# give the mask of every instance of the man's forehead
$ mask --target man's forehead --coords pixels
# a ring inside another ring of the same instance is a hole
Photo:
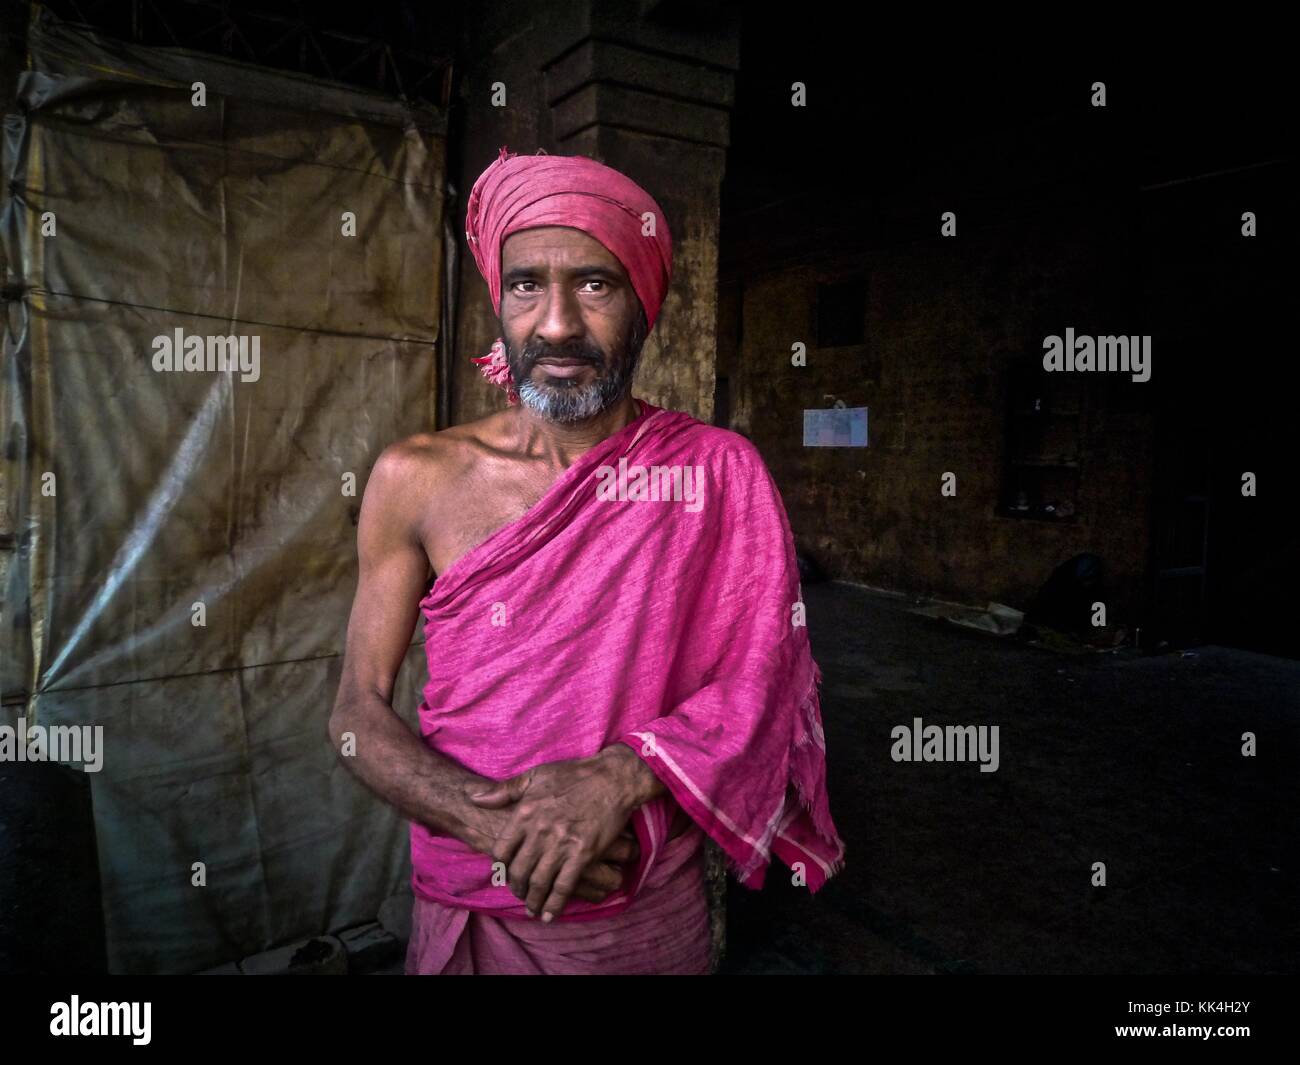
[[[604,245],[584,231],[572,227],[549,226],[526,229],[512,234],[503,241],[501,261],[502,269],[530,266],[600,264],[624,273],[622,264]]]

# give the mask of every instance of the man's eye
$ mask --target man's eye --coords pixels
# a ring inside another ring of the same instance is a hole
[[[603,280],[595,279],[591,279],[584,284],[589,285],[596,285],[603,286],[607,284]]]
[[[520,291],[519,286],[526,285],[533,285],[536,283],[532,281],[521,281],[515,283],[514,287],[516,291]]]

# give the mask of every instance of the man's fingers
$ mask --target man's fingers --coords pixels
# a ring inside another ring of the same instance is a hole
[[[508,881],[511,892],[522,901],[527,899],[531,879],[535,868],[544,855],[543,848],[534,835],[526,839],[508,867]]]
[[[624,873],[619,867],[602,861],[596,861],[585,867],[578,885],[574,892],[575,896],[591,903],[599,903],[604,901],[612,894],[622,888]]]
[[[629,840],[623,837],[617,837],[601,856],[601,860],[620,864],[634,862],[639,855],[639,846],[635,840]]]
[[[530,771],[525,774],[487,785],[477,785],[466,788],[466,793],[475,804],[487,808],[501,808],[520,800],[527,788],[531,775]]]
[[[575,896],[585,901],[592,903],[599,903],[604,901],[611,892],[605,890],[592,885],[585,880],[580,882],[578,888],[574,891]]]
[[[511,797],[509,789],[504,785],[496,785],[486,790],[468,792],[469,798],[478,806],[488,808],[502,808],[514,801]]]
[[[582,858],[571,856],[564,864],[555,880],[542,911],[542,920],[547,921],[561,914],[565,905],[579,883],[583,869]]]
[[[525,903],[530,913],[535,916],[540,915],[543,904],[551,893],[553,883],[559,871],[565,863],[566,855],[558,850],[545,851],[530,875]]]
[[[512,821],[505,828],[493,846],[491,852],[491,856],[494,861],[503,863],[508,867],[513,863],[518,851],[527,838],[526,833]]]
[[[608,893],[618,890],[622,885],[624,875],[622,869],[615,865],[601,861],[590,864],[583,870],[580,884],[597,887]]]

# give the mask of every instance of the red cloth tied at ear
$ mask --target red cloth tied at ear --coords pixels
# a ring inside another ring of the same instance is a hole
[[[470,192],[466,220],[466,238],[477,265],[488,284],[494,313],[501,313],[501,247],[506,238],[517,231],[545,226],[564,226],[582,230],[605,246],[622,264],[645,312],[648,328],[652,328],[671,281],[672,247],[668,224],[658,204],[645,190],[621,172],[583,156],[515,155],[502,145],[498,158],[479,177]],[[498,337],[488,355],[473,359],[487,379],[505,389],[511,405],[519,401],[506,359],[504,339]]]

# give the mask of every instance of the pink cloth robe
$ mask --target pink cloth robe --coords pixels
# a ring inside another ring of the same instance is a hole
[[[431,749],[486,777],[500,781],[542,763],[592,756],[615,742],[633,747],[695,824],[684,836],[666,841],[673,803],[660,796],[631,817],[642,852],[621,889],[598,905],[574,898],[550,926],[532,919],[506,885],[492,885],[492,858],[416,823],[411,824],[413,876],[420,930],[412,939],[411,971],[512,971],[526,954],[531,971],[570,971],[575,950],[596,971],[607,971],[599,951],[632,964],[617,942],[620,915],[630,931],[657,913],[679,915],[707,939],[701,887],[691,870],[705,832],[720,845],[741,884],[759,889],[773,856],[792,868],[794,881],[816,892],[843,864],[844,848],[830,816],[816,667],[804,623],[792,534],[778,490],[756,449],[743,436],[641,401],[641,415],[574,462],[522,517],[498,530],[437,577],[422,603],[429,674],[419,712],[422,737]],[[699,954],[668,946],[656,964],[692,971]]]

